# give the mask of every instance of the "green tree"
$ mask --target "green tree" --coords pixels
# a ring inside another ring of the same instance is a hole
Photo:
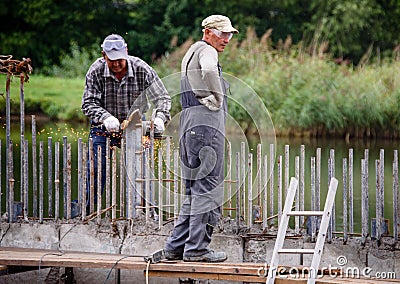
[[[372,47],[376,50],[388,50],[393,49],[398,42],[399,38],[398,34],[393,31],[394,27],[398,26],[399,12],[399,4],[395,1],[358,0],[360,1],[346,0],[316,0],[311,2],[311,11],[313,15],[310,22],[303,23],[304,30],[312,40],[309,41],[317,45],[322,42],[329,42],[329,50],[334,56],[346,58],[350,58],[356,65],[366,52]]]
[[[129,30],[126,21],[128,17],[128,10],[122,8],[112,1],[92,0],[83,0],[79,1],[71,0],[58,1],[46,0],[26,0],[12,1],[0,0],[0,14],[3,20],[2,29],[0,36],[0,49],[2,54],[12,54],[15,58],[30,57],[34,67],[48,66],[59,63],[61,54],[69,51],[71,42],[76,42],[78,46],[82,46],[86,47],[90,46],[95,42],[100,43],[104,35],[113,32],[125,33]]]

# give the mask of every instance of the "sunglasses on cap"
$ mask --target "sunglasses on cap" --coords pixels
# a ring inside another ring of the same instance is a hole
[[[233,34],[232,32],[223,32],[216,29],[211,28],[210,30],[218,37],[222,39],[229,40],[232,38]]]
[[[122,40],[105,40],[101,46],[105,51],[110,51],[114,49],[117,50],[119,50],[127,46],[127,44]]]

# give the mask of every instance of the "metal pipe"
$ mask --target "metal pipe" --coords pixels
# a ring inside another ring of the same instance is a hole
[[[29,164],[28,145],[28,140],[24,140],[23,146],[24,150],[24,160],[23,166],[24,170],[24,174],[23,178],[24,182],[23,197],[21,197],[21,201],[23,201],[23,213],[24,219],[27,223],[28,219],[28,214],[29,206],[28,202],[29,198],[28,188],[29,190]]]
[[[44,204],[44,183],[43,185],[44,179],[44,142],[40,140],[39,145],[39,222],[43,224]]]
[[[343,210],[342,214],[343,220],[343,243],[346,244],[348,239],[348,233],[347,235],[348,229],[348,220],[347,222],[348,214],[348,187],[347,178],[348,174],[347,167],[347,159],[343,157]]]
[[[37,173],[37,150],[36,123],[36,119],[35,115],[32,115],[32,167],[32,176],[33,196],[33,217],[36,218],[38,217],[38,189],[37,184],[38,180]]]
[[[59,175],[60,169],[60,144],[59,142],[55,142],[55,166],[54,170],[55,174],[54,174],[55,194],[55,212],[54,216],[55,220],[59,219],[60,213],[60,173]]]
[[[112,165],[111,169],[112,175],[111,196],[112,210],[112,214],[111,218],[112,220],[116,220],[117,216],[116,217],[117,203],[117,164],[116,155],[117,155],[115,146],[114,145],[111,149]]]
[[[102,169],[103,165],[102,160],[102,149],[100,145],[98,145],[97,149],[95,149],[97,152],[97,192],[95,193],[97,196],[97,224],[101,224],[101,219],[102,199]],[[91,214],[94,210],[95,205],[94,202],[94,194],[93,196],[93,211],[92,208],[90,212]],[[92,196],[90,197],[91,201],[92,201]],[[108,208],[107,205],[106,208]]]
[[[299,183],[300,211],[304,211],[304,206],[305,182],[305,145],[301,145],[300,148],[300,170]],[[304,216],[300,216],[300,226],[304,226]]]
[[[269,170],[270,178],[270,199],[269,197],[270,203],[270,207],[269,205],[270,212],[270,216],[273,216],[274,214],[274,167],[275,151],[274,144],[270,144],[270,172]],[[271,217],[270,222],[271,227],[274,223],[274,221]]]
[[[263,191],[263,201],[262,206],[263,212],[262,210],[263,222],[263,230],[265,230],[268,226],[268,221],[267,223],[268,217],[268,182],[269,178],[268,173],[268,156],[266,155],[264,155],[263,166],[264,171],[263,174],[264,178]]]
[[[248,203],[247,222],[247,227],[250,228],[253,224],[253,211],[252,213],[253,207],[253,189],[252,182],[253,184],[252,177],[253,159],[253,155],[254,154],[250,153],[248,155],[248,193],[247,195],[248,199]]]
[[[47,163],[48,173],[48,180],[47,184],[48,192],[48,216],[51,217],[53,216],[53,184],[52,180],[53,170],[53,164],[52,166],[53,160],[52,140],[52,137],[48,137],[47,150],[47,155],[48,159]],[[78,181],[80,180],[80,176],[78,176]]]
[[[102,167],[105,167],[106,177],[105,192],[106,208],[109,208],[110,206],[110,198],[111,190],[110,185],[111,187],[110,170],[110,157],[111,159],[110,150],[110,140],[108,137],[106,140],[105,155],[106,159],[105,160],[105,165],[102,165]],[[111,217],[110,216],[110,214],[108,210],[106,213],[107,218]],[[102,156],[100,155],[99,154],[98,159]],[[98,168],[98,170],[99,172],[101,168]]]

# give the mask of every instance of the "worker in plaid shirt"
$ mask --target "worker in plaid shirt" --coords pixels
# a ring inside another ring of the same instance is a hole
[[[110,137],[110,146],[120,146],[122,133],[120,125],[133,110],[139,109],[142,115],[149,110],[149,101],[154,105],[152,118],[154,122],[155,132],[162,133],[165,129],[165,123],[170,120],[171,99],[164,85],[154,70],[140,58],[128,55],[127,45],[122,35],[112,34],[105,38],[102,45],[102,56],[93,63],[87,72],[84,92],[82,100],[82,111],[90,120],[91,127],[89,137],[93,139],[94,159],[94,182],[95,194],[97,190],[97,147],[102,146],[102,188],[105,183],[105,170],[106,140]],[[87,187],[87,200],[89,200],[89,191],[90,185],[88,180]]]

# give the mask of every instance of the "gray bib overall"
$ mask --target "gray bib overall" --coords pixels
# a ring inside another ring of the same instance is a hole
[[[187,63],[185,73],[181,80],[181,99],[182,111],[180,117],[180,154],[183,178],[185,182],[187,198],[182,205],[179,217],[172,234],[168,239],[165,249],[169,251],[183,252],[185,256],[199,256],[208,252],[208,246],[211,241],[211,235],[221,213],[221,207],[223,198],[225,126],[227,107],[226,91],[229,85],[222,77],[222,72],[218,63],[218,66],[224,98],[222,108],[216,111],[212,111],[200,103],[191,88],[187,74],[189,63],[195,53],[199,51],[201,47],[194,51]]]

